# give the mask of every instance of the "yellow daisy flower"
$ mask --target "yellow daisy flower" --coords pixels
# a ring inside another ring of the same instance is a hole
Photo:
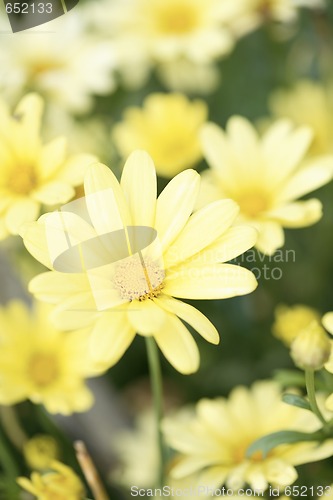
[[[297,82],[295,86],[288,90],[278,90],[273,93],[269,100],[269,108],[272,114],[278,118],[289,118],[297,125],[306,125],[312,128],[313,134],[313,139],[310,146],[309,153],[314,155],[332,153],[333,151],[333,91],[332,87],[325,88],[321,83],[308,80],[302,80]]]
[[[85,198],[80,200],[80,216],[71,211],[72,204],[58,212],[44,216],[36,223],[28,225],[22,232],[26,247],[39,261],[56,270],[39,275],[31,281],[29,290],[42,300],[58,304],[55,314],[58,325],[64,328],[94,323],[90,347],[93,357],[102,364],[110,366],[117,362],[134,339],[136,332],[144,336],[153,336],[165,356],[176,369],[183,373],[192,373],[199,367],[199,353],[194,339],[181,320],[192,326],[208,341],[216,344],[220,341],[217,331],[207,318],[192,306],[176,299],[217,299],[246,294],[254,290],[257,285],[254,275],[242,267],[225,263],[254,245],[256,231],[246,226],[230,227],[238,212],[237,204],[230,200],[220,200],[192,214],[200,183],[200,175],[192,170],[186,170],[176,176],[156,199],[156,172],[151,158],[144,151],[136,151],[129,158],[124,167],[120,185],[110,169],[98,163],[89,169],[85,177]]]
[[[32,312],[23,302],[14,301],[0,310],[0,404],[7,405],[12,405],[28,399],[37,404],[43,404],[50,413],[70,414],[75,411],[86,411],[93,405],[93,396],[84,383],[86,377],[96,375],[97,371],[88,354],[88,337],[89,331],[81,331],[66,333],[55,329],[50,321],[50,305],[36,303]]]
[[[36,472],[32,473],[30,480],[23,477],[17,478],[17,483],[25,490],[32,494],[37,500],[83,500],[85,497],[85,489],[81,481],[71,468],[59,462],[56,461],[52,463],[52,471],[44,474],[40,474]]]
[[[119,62],[118,67],[127,85],[133,86],[142,85],[151,69],[165,64],[169,65],[188,62],[205,70],[209,64],[229,53],[233,47],[233,38],[227,25],[230,18],[230,11],[234,12],[233,2],[225,0],[162,0],[105,0],[87,9],[91,11],[92,23],[98,31],[102,31],[113,40],[117,48]],[[196,82],[191,82],[194,87]]]
[[[295,305],[290,307],[283,305],[278,305],[275,311],[275,321],[272,328],[273,334],[286,344],[288,347],[300,332],[308,327],[314,322],[318,323],[320,320],[320,314],[314,309],[304,305]]]
[[[157,173],[165,177],[172,177],[181,171],[198,163],[202,156],[199,138],[199,130],[207,118],[207,107],[203,101],[199,100],[191,102],[183,94],[166,94],[156,93],[148,96],[145,100],[142,108],[132,107],[125,110],[123,122],[116,125],[113,130],[113,138],[118,149],[123,157],[127,157],[134,149],[144,149],[150,154],[156,166]]]
[[[228,121],[226,132],[213,123],[203,125],[202,138],[203,151],[211,169],[203,173],[201,204],[221,198],[230,198],[237,202],[240,207],[238,222],[252,224],[259,232],[256,247],[262,252],[269,255],[284,244],[284,235],[283,228],[296,228],[308,226],[318,221],[322,215],[322,204],[315,198],[304,201],[294,201],[329,182],[333,176],[333,156],[318,157],[306,162],[302,162],[312,138],[310,129],[303,127],[294,130],[290,122],[286,120],[277,121],[260,138],[249,121],[242,117],[234,116]]]
[[[111,93],[116,88],[114,73],[117,58],[113,45],[107,41],[101,41],[99,36],[89,34],[86,26],[87,22],[84,15],[84,9],[79,8],[74,10],[68,15],[50,21],[46,30],[44,25],[34,27],[33,34],[24,31],[17,36],[7,37],[7,43],[0,46],[0,59],[1,75],[0,90],[4,96],[12,101],[18,99],[27,88],[42,94],[49,102],[62,107],[72,113],[85,113],[93,106],[93,95],[102,95]]]
[[[323,445],[316,442],[305,442],[279,445],[268,453],[265,458],[259,451],[247,459],[246,452],[250,444],[259,438],[271,433],[283,430],[293,430],[311,432],[320,428],[321,424],[315,415],[308,411],[289,405],[281,401],[281,392],[279,387],[274,381],[262,381],[254,384],[251,389],[240,386],[233,390],[228,399],[220,398],[213,400],[203,399],[196,404],[195,413],[167,419],[162,424],[167,442],[178,454],[170,473],[176,480],[194,474],[197,484],[207,485],[216,489],[224,484],[235,491],[247,484],[254,490],[265,491],[270,484],[280,488],[291,484],[298,478],[295,466],[327,458],[333,454],[333,440],[327,440]]]
[[[4,102],[0,102],[0,158],[1,162],[0,185],[0,239],[4,239],[10,234],[18,234],[19,228],[24,222],[36,220],[39,215],[42,205],[54,206],[69,201],[75,194],[75,186],[82,184],[84,171],[87,166],[96,160],[94,156],[81,154],[66,156],[66,141],[63,137],[59,137],[43,145],[40,135],[40,131],[43,108],[43,101],[37,94],[29,94],[20,101],[13,116]]]

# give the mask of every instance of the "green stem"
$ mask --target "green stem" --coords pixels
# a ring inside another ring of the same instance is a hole
[[[312,370],[306,370],[305,372],[305,376],[306,388],[309,401],[311,409],[313,412],[318,418],[322,423],[325,427],[327,424],[327,422],[323,416],[318,406],[316,398],[315,389],[315,382],[314,371]]]
[[[158,446],[160,455],[160,461],[158,481],[158,487],[163,487],[164,480],[165,458],[165,448],[160,424],[163,414],[163,403],[162,384],[162,380],[158,349],[155,341],[153,337],[146,337],[146,344],[152,391],[157,433]]]
[[[19,474],[19,470],[14,457],[12,453],[9,445],[7,444],[5,436],[1,428],[0,429],[0,462],[7,477],[15,480]]]

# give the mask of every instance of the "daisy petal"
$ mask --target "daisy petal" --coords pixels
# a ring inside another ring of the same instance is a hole
[[[67,142],[65,137],[59,137],[42,146],[40,157],[38,161],[38,169],[39,175],[41,180],[47,180],[51,178],[57,171],[64,161],[66,154]]]
[[[123,311],[116,311],[114,312],[104,312],[93,328],[91,335],[90,344],[91,354],[94,360],[101,364],[105,364],[109,366],[116,364],[132,342],[135,336],[135,332],[127,320],[126,313]]]
[[[295,173],[289,181],[287,181],[281,190],[276,201],[278,203],[291,201],[319,188],[333,179],[333,161],[331,156],[326,157],[322,157],[312,160],[311,163],[305,166]]]
[[[198,173],[193,170],[187,170],[182,172],[172,179],[157,199],[155,227],[158,233],[163,249],[165,249],[173,242],[185,225],[193,210],[196,198],[198,194],[200,182],[200,177]]]
[[[254,246],[258,237],[258,231],[250,226],[241,226],[234,226],[227,230],[220,238],[203,250],[200,255],[196,256],[202,264],[215,264],[219,262],[223,263],[232,260]]]
[[[67,202],[75,196],[75,191],[73,187],[65,183],[57,181],[49,182],[37,189],[32,193],[33,198],[39,202],[49,206],[55,205],[59,205]]]
[[[50,271],[38,275],[31,280],[29,284],[29,291],[35,295],[42,301],[53,303],[58,303],[74,295],[90,291],[89,283],[87,277],[83,274],[69,274]]]
[[[273,255],[275,251],[279,248],[283,246],[284,242],[284,233],[282,228],[280,224],[276,222],[268,222],[260,222],[258,225],[259,232],[258,237],[256,244],[256,248],[263,253],[267,255]]]
[[[19,234],[19,231],[23,224],[27,222],[31,222],[36,220],[38,216],[39,212],[39,203],[36,202],[30,199],[25,199],[16,202],[8,208],[7,212],[5,216],[5,222],[6,226],[10,233],[15,234]]]
[[[188,304],[162,294],[158,299],[154,300],[168,311],[176,315],[191,326],[206,340],[214,344],[218,344],[220,340],[218,332],[214,326],[199,310]]]
[[[229,264],[205,265],[195,265],[188,264],[176,268],[165,280],[165,287],[163,291],[165,294],[181,298],[194,299],[219,299],[232,297],[249,293],[253,291],[257,286],[257,282],[252,272],[239,266]]]
[[[291,203],[271,211],[264,215],[279,223],[284,227],[289,228],[294,228],[305,227],[315,223],[322,217],[322,205],[320,201],[316,199],[310,199],[310,200]]]
[[[173,367],[182,374],[187,374],[194,373],[199,367],[199,363],[200,361],[198,348],[192,336],[188,330],[180,320],[175,316],[169,314],[167,319],[163,324],[159,332],[154,335],[156,341],[163,354]]]
[[[212,243],[228,229],[237,216],[239,209],[237,204],[231,200],[220,200],[210,204],[191,215],[187,223],[178,237],[169,248],[164,257],[164,263],[166,268],[173,266],[193,256]]]
[[[46,235],[45,226],[39,222],[31,222],[23,225],[20,230],[20,235],[23,239],[24,244],[27,249],[32,256],[46,267],[51,269],[52,267]]]
[[[94,164],[88,168],[84,181],[87,208],[94,227],[99,234],[103,234],[122,229],[131,224],[130,216],[123,192],[114,174],[104,164]]]
[[[153,227],[155,220],[155,209],[157,193],[157,186],[155,169],[154,164],[150,156],[144,151],[135,151],[129,157],[125,164],[121,179],[121,186],[124,192],[132,217],[132,224],[140,226],[140,225]]]
[[[69,157],[63,164],[60,171],[57,176],[58,180],[63,182],[68,183],[73,186],[77,186],[83,183],[84,176],[89,166],[96,163],[97,159],[95,156],[86,154],[77,154]]]
[[[166,319],[166,315],[164,309],[160,308],[157,303],[151,300],[146,300],[141,302],[137,301],[134,301],[128,305],[127,310],[128,319],[136,332],[142,335],[152,335],[159,331],[163,323]]]

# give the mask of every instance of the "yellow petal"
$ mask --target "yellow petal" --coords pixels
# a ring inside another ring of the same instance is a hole
[[[22,160],[27,161],[33,161],[35,158],[40,146],[40,130],[41,122],[44,106],[43,100],[39,95],[31,93],[25,96],[19,103],[15,111],[14,116],[18,118],[17,124],[15,124],[17,143],[21,146],[17,150]]]
[[[5,223],[7,228],[10,233],[15,234],[19,234],[19,232],[24,223],[29,222],[35,221],[38,216],[40,207],[38,203],[30,199],[23,199],[15,202],[9,207],[5,216]]]
[[[87,294],[78,294],[66,299],[53,309],[50,315],[50,318],[55,327],[61,330],[74,330],[88,327],[94,323],[99,315],[98,311],[96,310],[95,303],[92,299],[91,294],[85,293]]]
[[[185,374],[194,373],[199,367],[199,363],[200,361],[198,348],[191,334],[183,324],[176,316],[168,315],[168,319],[163,324],[159,332],[154,335],[156,341],[159,347],[166,358],[178,372]]]
[[[239,211],[237,204],[231,200],[220,200],[210,204],[191,215],[187,223],[177,238],[169,248],[164,257],[164,263],[166,268],[176,265],[181,262],[196,254],[220,237],[234,221]]]
[[[127,319],[125,311],[118,310],[120,311],[112,311],[103,313],[100,318],[96,323],[91,334],[90,346],[92,358],[97,362],[103,365],[111,366],[118,362],[125,352],[135,337],[135,332]]]
[[[89,166],[96,163],[97,159],[95,156],[86,154],[78,154],[74,155],[71,155],[63,164],[60,171],[57,174],[57,180],[68,183],[73,186],[80,186],[83,182],[84,176]]]
[[[131,219],[130,215],[123,192],[114,174],[105,165],[99,164],[95,164],[87,168],[88,169],[84,179],[85,197],[89,215],[96,230],[100,235],[122,229],[131,224]]]
[[[166,319],[166,315],[164,310],[158,306],[158,301],[156,304],[153,300],[149,300],[141,301],[143,302],[134,301],[128,305],[127,310],[128,319],[136,332],[142,335],[152,335],[161,329],[163,323]]]
[[[46,237],[45,227],[42,223],[38,222],[31,222],[23,225],[20,230],[20,235],[23,239],[23,243],[31,255],[38,261],[50,269],[52,268],[52,265],[49,253],[49,249]]]
[[[165,294],[181,298],[196,299],[216,299],[227,298],[246,294],[252,292],[257,286],[257,282],[252,272],[239,266],[227,264],[213,265],[193,265],[190,264],[177,267],[172,274],[168,274],[165,280],[165,287],[163,291]]]
[[[163,249],[165,249],[173,242],[185,225],[193,210],[196,198],[198,194],[200,182],[200,177],[198,173],[193,170],[186,170],[173,178],[162,192],[158,198],[156,206],[156,212],[155,229],[157,230]]]
[[[240,225],[238,226],[234,226],[228,229],[220,238],[210,245],[198,256],[194,257],[195,261],[198,257],[200,263],[205,264],[215,264],[221,262],[221,263],[229,261],[235,258],[254,246],[258,237],[258,231],[250,226],[244,226]]]
[[[322,320],[323,324],[323,325],[328,332],[333,335],[333,312],[330,312],[325,314]]]
[[[285,183],[277,197],[276,203],[288,202],[298,198],[315,190],[332,180],[333,176],[333,156],[328,156],[324,157],[321,157],[314,159],[307,165],[302,168]]]
[[[284,227],[289,228],[305,227],[315,223],[322,217],[322,205],[320,201],[316,199],[310,199],[310,200],[291,203],[273,210],[265,214],[265,217],[272,219],[279,223]]]
[[[157,191],[156,174],[154,164],[150,156],[144,151],[137,150],[131,154],[125,164],[121,179],[121,186],[123,190],[131,213],[133,225],[154,227],[155,219],[155,210]]]
[[[267,255],[273,255],[275,251],[279,248],[283,246],[284,242],[284,233],[281,225],[276,222],[260,222],[258,225],[258,238],[256,244],[256,248],[263,253]]]
[[[37,201],[46,205],[59,205],[67,202],[74,197],[75,191],[73,187],[65,183],[57,181],[47,183],[33,191],[32,196]]]
[[[42,147],[40,155],[37,166],[38,168],[39,176],[42,181],[49,180],[58,170],[61,166],[65,159],[66,153],[67,142],[65,137],[59,137],[46,144]]]
[[[86,276],[83,274],[74,274],[61,273],[50,271],[38,275],[29,282],[29,291],[35,295],[41,300],[52,303],[58,303],[74,295],[89,291],[90,291],[89,283]]]
[[[295,130],[292,130],[293,126],[291,122],[283,119],[279,120],[270,127],[264,135],[262,139],[262,148],[268,168],[266,172],[266,176],[267,182],[273,179],[277,187],[282,182],[287,179],[298,166],[300,162],[304,157],[312,139],[313,133],[308,127],[299,127]]]
[[[214,344],[218,344],[220,340],[218,332],[212,323],[199,311],[191,305],[167,296],[163,294],[158,298],[154,300],[168,311],[176,315],[191,326],[206,340]]]

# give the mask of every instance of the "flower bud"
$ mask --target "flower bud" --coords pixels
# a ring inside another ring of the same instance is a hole
[[[28,440],[24,445],[23,450],[24,456],[27,463],[31,469],[44,470],[48,469],[50,465],[55,459],[59,458],[59,450],[58,445],[56,441],[52,436],[46,435],[37,435]]]
[[[306,370],[320,370],[328,360],[331,352],[331,343],[325,331],[317,322],[313,322],[310,326],[300,332],[291,344],[291,349],[290,354],[295,364],[300,368]]]
[[[300,305],[296,305],[289,307],[280,304],[275,311],[275,321],[272,329],[274,336],[281,340],[285,345],[290,346],[292,342],[300,332],[307,328],[313,321],[319,321],[320,317],[316,310],[306,306]]]

